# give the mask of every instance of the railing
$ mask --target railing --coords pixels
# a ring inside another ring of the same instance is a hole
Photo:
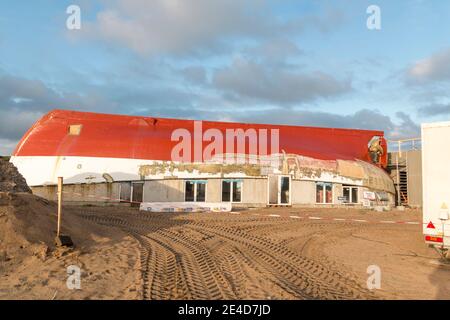
[[[397,151],[399,156],[401,156],[401,153],[406,151],[415,150],[421,150],[421,138],[407,138],[409,139],[393,140],[387,140],[388,148],[388,152],[393,152]]]
[[[396,179],[397,193],[397,201],[398,205],[408,204],[407,187],[407,181],[402,183],[400,175],[400,167],[405,167],[407,171],[405,159],[401,164],[401,157],[403,152],[414,150],[421,150],[421,138],[408,138],[410,139],[392,140],[387,140],[388,146],[388,151],[393,152],[397,151],[395,159],[395,163],[391,163],[389,164],[395,166],[397,175]]]

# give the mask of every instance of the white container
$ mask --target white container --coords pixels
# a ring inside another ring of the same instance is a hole
[[[450,224],[448,208],[450,207],[450,122],[440,122],[438,123],[422,124],[421,132],[422,136],[422,161],[423,195],[423,232],[425,241],[441,249],[450,248]]]

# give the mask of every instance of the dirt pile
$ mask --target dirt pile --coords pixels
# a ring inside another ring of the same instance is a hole
[[[83,219],[81,211],[65,207],[63,209],[61,233],[71,237],[75,245],[74,248],[56,247],[54,243],[57,225],[57,207],[55,203],[33,195],[25,180],[12,163],[0,158],[0,299],[114,299],[121,298],[135,299],[141,297],[141,279],[137,270],[139,251],[137,242],[119,229],[110,229]],[[66,282],[67,274],[67,266],[76,265],[82,270],[83,290],[68,290]]]
[[[140,297],[140,279],[138,271],[138,263],[139,251],[137,242],[118,229],[107,228],[82,218],[83,211],[64,207],[62,221],[62,233],[70,235],[76,247],[71,248],[55,247],[54,241],[56,233],[57,219],[57,204],[27,193],[0,192],[0,300],[5,299],[114,299],[121,298],[135,299]],[[82,290],[69,290],[66,283],[67,277],[67,266],[78,266],[82,271]]]
[[[0,192],[0,250],[6,248],[10,251],[18,248],[22,249],[31,247],[35,244],[41,244],[45,245],[50,249],[55,248],[54,240],[56,235],[57,219],[57,207],[56,203],[31,194],[25,193]],[[63,212],[61,233],[66,234],[70,234],[76,245],[89,241],[93,234],[99,235],[103,233],[97,225],[93,225],[67,209],[66,208]]]
[[[0,247],[26,247],[33,243],[44,243],[48,245],[52,244],[54,237],[54,232],[56,224],[56,208],[55,204],[49,202],[39,197],[25,193],[8,193],[0,192]]]
[[[22,192],[31,193],[31,189],[28,186],[25,179],[23,177],[18,171],[16,167],[10,162],[0,158],[0,192]]]

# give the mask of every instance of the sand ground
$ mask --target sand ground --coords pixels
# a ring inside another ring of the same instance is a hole
[[[33,254],[7,251],[4,258],[0,257],[0,299],[15,299],[450,299],[450,267],[438,263],[439,255],[424,244],[420,224],[390,223],[385,221],[421,222],[421,212],[416,210],[380,212],[352,209],[323,209],[271,208],[240,211],[233,213],[148,213],[125,207],[80,207],[65,207],[66,224],[76,222],[81,227],[66,231],[74,238],[77,247],[72,251],[43,246],[33,246]],[[66,285],[68,265],[78,265],[82,270],[80,290],[69,290]],[[369,276],[366,269],[372,265],[379,266],[381,273],[381,289],[368,291],[366,282]]]

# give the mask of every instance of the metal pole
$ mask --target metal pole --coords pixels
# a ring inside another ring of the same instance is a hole
[[[398,153],[396,158],[396,162],[397,180],[397,202],[399,206],[401,205],[400,190],[400,182],[399,165],[399,159],[401,152],[401,143],[402,142],[398,141]]]
[[[60,235],[61,220],[62,210],[62,206],[63,182],[63,177],[58,177],[58,210],[57,229],[57,237],[61,236]]]

